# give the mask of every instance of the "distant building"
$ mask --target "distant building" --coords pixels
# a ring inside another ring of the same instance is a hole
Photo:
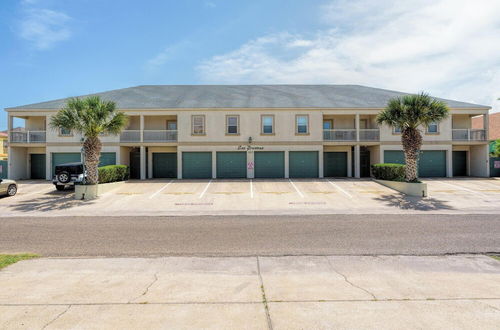
[[[489,123],[488,128],[489,134],[490,148],[490,152],[494,151],[495,141],[496,140],[500,139],[500,112],[496,112],[498,113],[493,113],[489,115]],[[472,129],[478,129],[483,128],[483,117],[472,117]]]

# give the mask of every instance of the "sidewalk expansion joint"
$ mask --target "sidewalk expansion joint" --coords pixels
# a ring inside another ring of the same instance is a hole
[[[47,328],[47,327],[58,319],[63,315],[70,309],[72,305],[70,304],[64,311],[60,313],[53,319],[47,323],[42,327],[42,330]]]
[[[373,300],[377,300],[377,297],[371,292],[366,289],[355,284],[348,279],[347,276],[341,273],[337,270],[334,268],[329,259],[326,255],[325,257],[326,259],[328,264],[333,271],[344,278],[345,282],[358,289],[361,290],[370,295],[373,297]]]
[[[257,268],[259,278],[261,286],[262,295],[266,316],[267,321],[269,330],[273,329],[272,321],[270,315],[268,303],[266,296],[265,291],[263,280],[260,269],[260,263],[259,258],[260,257],[256,256]]]

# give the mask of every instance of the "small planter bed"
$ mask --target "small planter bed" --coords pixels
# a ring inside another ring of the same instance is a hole
[[[374,179],[374,181],[385,186],[403,193],[410,196],[427,197],[427,184],[420,182],[406,182],[404,179],[405,165],[399,164],[394,164],[386,163],[384,164],[376,164],[372,165],[372,172]]]
[[[129,179],[129,167],[124,165],[107,165],[109,166],[99,167],[99,184],[93,185],[75,185],[75,199],[80,200],[89,200],[94,199],[103,194],[117,188],[118,186],[122,184]]]

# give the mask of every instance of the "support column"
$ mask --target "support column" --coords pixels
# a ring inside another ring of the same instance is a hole
[[[146,178],[146,151],[144,146],[141,146],[140,149],[140,178],[141,180],[145,180]]]
[[[144,115],[140,115],[140,142],[142,143],[144,140],[144,132],[143,134],[144,128]]]
[[[323,156],[324,158],[323,148],[320,148],[322,149],[318,151],[318,159],[319,173],[319,178],[324,178],[324,163]]]
[[[285,174],[284,172],[285,178],[289,178],[289,151],[287,150],[285,152],[284,159],[285,163],[284,166]]]
[[[449,146],[446,151],[446,173],[447,177],[453,177],[453,155],[452,146]]]
[[[247,178],[252,179],[255,177],[254,166],[255,168],[255,163],[254,152],[252,151],[247,151]]]
[[[359,145],[355,145],[354,150],[354,177],[356,178],[360,178],[360,147]]]
[[[182,152],[178,147],[177,152],[177,177],[178,179],[182,179]]]
[[[216,179],[217,177],[217,166],[216,155],[216,151],[212,151],[212,179]]]
[[[359,143],[360,137],[360,116],[361,115],[357,114],[355,116],[355,120],[356,136],[356,141],[358,141]]]
[[[50,149],[49,151],[47,147],[45,152],[46,156],[46,180],[51,180],[52,178],[52,168],[51,163],[52,165],[51,156]]]
[[[148,168],[148,172],[147,173],[148,179],[152,179],[153,177],[153,153],[151,152],[151,148],[149,148],[148,153],[147,152],[148,156],[147,159],[149,160],[147,168]]]
[[[352,168],[352,150],[350,149],[352,149],[349,145],[349,149],[347,153],[347,176],[349,177],[353,177]]]

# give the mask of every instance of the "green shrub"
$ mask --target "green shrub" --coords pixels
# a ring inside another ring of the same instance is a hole
[[[130,175],[129,167],[125,165],[109,165],[107,166],[99,167],[98,170],[99,179],[99,183],[107,183],[121,181],[128,180]]]
[[[372,174],[375,179],[395,181],[405,181],[405,165],[401,164],[387,163],[383,163],[379,164],[375,164],[371,166]]]

